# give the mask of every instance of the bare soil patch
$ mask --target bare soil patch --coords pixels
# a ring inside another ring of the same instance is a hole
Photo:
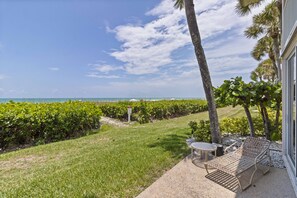
[[[45,162],[47,158],[46,156],[42,156],[30,155],[29,156],[17,158],[15,159],[4,161],[0,161],[0,171],[7,171],[13,169],[26,169],[33,165],[33,164]]]

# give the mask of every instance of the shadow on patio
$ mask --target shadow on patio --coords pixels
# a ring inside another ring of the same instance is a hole
[[[286,198],[296,197],[288,175],[286,169],[271,168],[269,173],[263,176],[261,171],[257,171],[253,181],[253,185],[241,193],[236,184],[234,184],[232,189],[228,189],[222,186],[225,181],[217,182],[211,181],[218,175],[210,174],[206,179],[206,170],[195,165],[189,157],[187,157],[180,162],[139,195],[138,198],[167,197],[165,198],[190,197],[205,197],[242,198],[251,198],[249,197],[266,198],[270,197],[277,198]],[[225,180],[229,181],[232,187],[232,180]]]

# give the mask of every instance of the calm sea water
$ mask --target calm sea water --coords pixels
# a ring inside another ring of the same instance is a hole
[[[170,100],[190,99],[195,99],[193,98],[0,98],[0,103],[5,103],[10,101],[19,102],[23,102],[42,103],[63,102],[70,101],[68,100],[75,101],[82,101],[101,102],[108,102],[127,101],[134,100],[138,101],[142,99],[150,101],[165,100]]]

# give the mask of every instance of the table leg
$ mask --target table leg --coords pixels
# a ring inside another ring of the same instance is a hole
[[[208,151],[205,151],[205,156],[206,154],[205,158],[205,162],[209,161],[208,160]]]

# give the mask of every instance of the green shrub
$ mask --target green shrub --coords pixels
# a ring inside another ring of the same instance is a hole
[[[191,121],[190,120],[189,125],[191,128],[192,132],[194,131],[193,135],[197,142],[198,141],[207,142],[211,142],[211,138],[210,123],[209,121],[200,120],[198,125],[197,122],[193,121]]]
[[[127,119],[127,106],[121,104],[115,103],[107,103],[99,106],[103,114],[104,115],[108,117],[122,120]]]
[[[149,119],[143,117],[144,115],[139,111],[143,111],[143,107],[141,102],[130,102],[128,101],[112,103],[97,103],[105,116],[122,120],[127,120],[127,107],[130,106],[132,107],[132,111],[131,120],[134,121],[139,121],[144,123],[148,120],[159,120],[177,117],[187,115],[191,113],[196,113],[208,110],[207,109],[207,104],[205,100],[179,100],[169,101],[163,100],[161,101],[147,101],[145,102],[147,114],[149,115]]]
[[[246,136],[250,135],[250,131],[247,119],[246,117],[237,117],[235,118],[223,118],[220,122],[220,130],[222,134],[230,134],[228,133],[234,134],[238,134],[242,136]],[[207,121],[201,120],[198,125],[196,121],[192,121],[188,124],[192,130],[190,131],[194,131],[194,136],[198,142],[199,141],[210,142],[211,140],[211,135],[209,121]],[[255,130],[255,134],[258,136],[265,136],[264,132],[264,128],[262,119],[258,116],[259,117],[253,117],[253,121]],[[275,129],[273,125],[271,130],[272,135],[271,137],[273,141],[280,140],[281,140],[282,136],[281,129],[281,125],[279,125],[278,129]],[[273,117],[273,112],[270,112],[270,117]],[[272,118],[272,124],[275,122]]]
[[[138,122],[141,124],[148,123],[150,120],[150,116],[148,108],[146,102],[142,101],[141,100],[140,107],[138,115]]]
[[[250,135],[250,131],[247,119],[246,117],[241,117],[237,118],[225,118],[220,121],[220,129],[222,134],[226,133],[237,134],[244,136]],[[253,117],[253,122],[255,130],[255,134],[258,135],[263,135],[263,129],[264,131],[262,119],[259,117]]]
[[[191,130],[191,131],[192,137],[197,130],[198,128],[198,126],[197,122],[193,121],[191,121],[187,124],[190,126]]]
[[[40,144],[57,141],[73,137],[84,135],[89,129],[96,129],[100,127],[100,117],[102,113],[99,107],[93,103],[83,102],[70,102],[63,103],[44,103],[40,104],[26,103],[17,103],[11,102],[3,104],[0,104],[0,148],[3,150],[10,146],[19,146],[25,144]]]
[[[247,136],[250,135],[250,131],[247,119],[246,117],[241,117],[237,118],[225,118],[220,121],[220,129],[222,134],[227,133],[235,134],[239,134],[243,136]],[[253,117],[253,122],[255,130],[255,134],[259,136],[264,136],[264,128],[262,118],[258,116],[259,117]],[[271,130],[272,136],[272,140],[280,140],[281,138],[281,125],[279,125],[278,130],[274,128],[273,124],[275,120],[271,118],[272,125]],[[272,112],[270,116],[272,118],[274,114]]]
[[[273,132],[271,136],[271,140],[273,141],[277,141],[282,139],[282,133],[278,132]]]

